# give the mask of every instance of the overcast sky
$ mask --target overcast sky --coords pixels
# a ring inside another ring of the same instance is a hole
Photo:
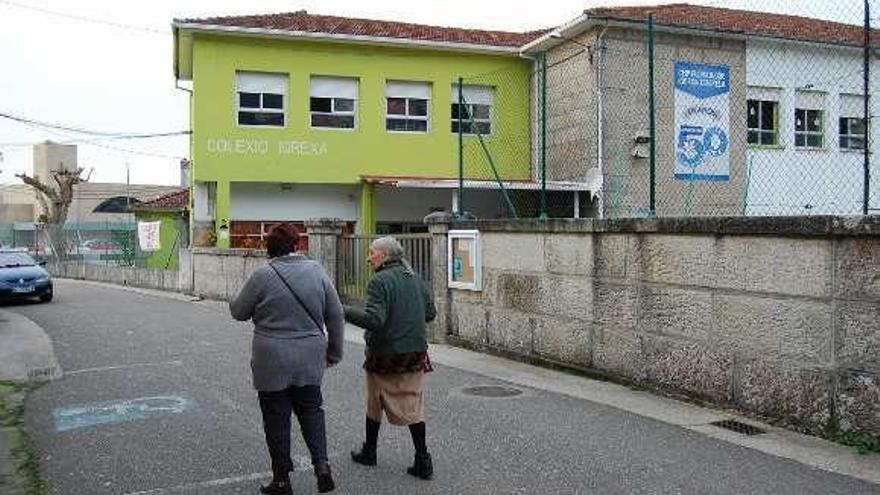
[[[146,2],[103,0],[0,0],[0,112],[75,128],[112,133],[153,133],[185,130],[188,126],[186,94],[173,88],[171,20],[175,18],[283,12],[305,9],[312,13],[393,20],[439,25],[519,31],[558,25],[576,17],[584,9],[598,6],[659,4],[674,2],[629,0],[544,0],[537,2],[450,0],[305,0],[301,1],[157,0]],[[187,155],[187,138],[182,136],[148,140],[94,140],[75,133],[48,130],[0,118],[0,184],[16,183],[15,173],[32,170],[31,144],[48,139],[56,141],[79,140],[79,166],[94,168],[93,182],[125,182],[126,163],[130,166],[132,183],[176,184],[179,179],[179,158]],[[692,0],[688,3],[769,11],[856,22],[861,22],[863,0]]]

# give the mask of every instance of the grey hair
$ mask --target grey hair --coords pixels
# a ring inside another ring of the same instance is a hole
[[[377,239],[372,242],[371,247],[385,254],[389,260],[394,261],[402,259],[404,254],[404,249],[398,240],[391,236],[386,236]]]
[[[410,264],[404,258],[404,249],[398,240],[390,235],[376,239],[371,243],[371,247],[385,254],[388,261],[400,261],[408,273],[414,273]]]

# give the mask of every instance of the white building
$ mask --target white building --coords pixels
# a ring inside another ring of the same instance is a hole
[[[654,99],[656,103],[656,216],[862,214],[864,192],[866,139],[863,92],[863,27],[818,19],[684,4],[655,6],[595,8],[524,46],[521,53],[538,60],[547,55],[547,152],[550,175],[569,175],[568,179],[589,182],[590,177],[600,177],[598,214],[612,217],[649,216],[649,121],[648,14],[653,13],[655,37]],[[871,139],[869,208],[880,211],[880,171],[876,140]],[[877,49],[880,45],[880,31],[872,31],[873,47],[870,55],[872,80],[880,78]],[[708,153],[707,137],[721,130],[723,143]],[[718,75],[724,91],[699,94],[700,85],[707,89]],[[877,115],[880,103],[873,98],[869,114]],[[871,121],[871,135],[879,131],[877,122]],[[533,130],[538,142],[541,130],[538,123]],[[872,82],[869,93],[875,93],[880,85]]]

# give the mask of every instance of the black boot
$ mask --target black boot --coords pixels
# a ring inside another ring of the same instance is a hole
[[[260,492],[265,495],[292,495],[292,488],[288,477],[286,476],[282,478],[275,477],[271,483],[260,488]]]
[[[407,473],[424,480],[430,480],[433,476],[433,467],[431,455],[427,452],[423,453],[415,453],[414,465],[407,469]]]
[[[354,462],[367,466],[375,466],[377,463],[377,459],[376,446],[371,446],[364,442],[360,451],[361,452],[351,451],[351,457]]]
[[[317,480],[317,488],[319,493],[325,493],[333,491],[335,488],[335,484],[332,475],[330,466],[327,461],[320,461],[314,466],[314,470]]]

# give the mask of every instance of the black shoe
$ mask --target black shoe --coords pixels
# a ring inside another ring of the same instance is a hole
[[[377,463],[377,455],[375,447],[369,447],[365,442],[359,452],[353,451],[351,453],[351,457],[354,462],[367,466],[375,466]]]
[[[407,473],[424,480],[430,480],[433,476],[433,467],[431,455],[427,452],[423,454],[415,453],[414,465],[407,469]]]
[[[333,491],[335,489],[335,485],[329,463],[326,461],[322,461],[314,466],[314,470],[317,481],[317,488],[319,493],[325,493]]]
[[[278,480],[274,480],[268,485],[262,486],[260,489],[260,493],[267,495],[292,495],[292,488],[289,480],[285,481]]]

